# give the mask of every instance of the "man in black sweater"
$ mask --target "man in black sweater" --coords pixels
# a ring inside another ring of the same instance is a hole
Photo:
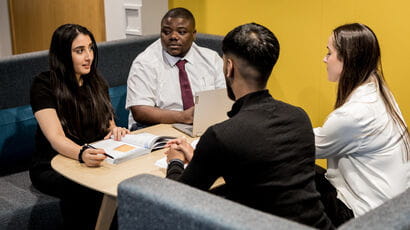
[[[321,229],[329,229],[334,228],[325,213],[314,182],[315,174],[315,154],[314,137],[310,121],[304,110],[274,99],[265,88],[268,79],[279,55],[279,43],[273,33],[261,25],[252,23],[240,26],[228,33],[223,41],[223,50],[224,72],[227,85],[228,96],[235,102],[228,115],[230,119],[209,128],[200,139],[195,150],[183,139],[176,139],[168,143],[169,149],[166,153],[169,164],[167,172],[167,177],[203,190],[208,190],[218,177],[222,176],[226,183],[223,190],[223,196],[229,199],[256,209]],[[188,167],[184,170],[184,162],[189,162]]]

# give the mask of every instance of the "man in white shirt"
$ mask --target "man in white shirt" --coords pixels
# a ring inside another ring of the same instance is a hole
[[[192,99],[196,92],[226,87],[222,67],[222,59],[215,51],[196,45],[194,42],[196,34],[195,24],[195,20],[191,12],[183,8],[174,8],[167,12],[161,21],[161,38],[156,41],[152,44],[133,61],[128,78],[127,85],[127,91],[126,108],[130,110],[129,125],[130,129],[134,130],[147,125],[162,123],[182,123],[191,124],[193,121],[193,108]],[[185,69],[188,80],[189,93],[191,102],[189,106],[184,109],[183,93],[180,84],[180,70],[176,63],[181,60],[185,60]]]

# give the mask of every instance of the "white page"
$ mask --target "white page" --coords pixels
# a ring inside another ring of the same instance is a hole
[[[152,147],[152,145],[158,136],[149,133],[143,132],[145,133],[133,134],[129,134],[122,137],[121,141],[127,143],[140,146],[144,148],[148,149]]]
[[[105,160],[110,163],[118,163],[134,157],[148,153],[150,151],[140,146],[135,145],[127,143],[120,141],[116,141],[112,139],[107,139],[105,140],[104,140],[93,143],[93,147],[97,148],[101,148],[104,149],[106,153],[110,155],[114,159],[108,158]]]

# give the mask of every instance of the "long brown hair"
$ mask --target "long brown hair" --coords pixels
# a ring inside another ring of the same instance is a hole
[[[338,53],[338,59],[343,62],[343,68],[338,84],[337,99],[335,105],[335,109],[343,105],[354,90],[367,81],[372,75],[376,81],[377,86],[383,101],[386,106],[388,112],[401,132],[401,137],[405,144],[406,152],[405,157],[408,162],[410,152],[409,133],[407,126],[401,115],[399,110],[396,106],[394,99],[385,81],[382,69],[380,47],[376,35],[368,26],[357,23],[353,23],[340,26],[333,30],[334,46]]]
[[[109,121],[113,118],[113,111],[108,94],[108,86],[105,80],[97,71],[98,51],[94,37],[90,31],[84,27],[76,24],[65,24],[56,29],[53,34],[49,52],[49,61],[52,86],[57,99],[57,113],[65,132],[78,140],[89,141],[89,134],[87,137],[84,124],[88,124],[87,126],[99,134],[107,133],[110,125]],[[94,59],[89,73],[80,77],[84,80],[82,86],[84,94],[79,95],[80,87],[76,78],[73,66],[71,51],[72,42],[80,33],[89,36],[93,45]]]

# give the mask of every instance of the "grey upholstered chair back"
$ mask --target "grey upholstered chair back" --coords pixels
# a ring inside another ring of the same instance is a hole
[[[177,229],[181,230],[196,229],[277,229],[312,229],[312,228],[278,217],[261,212],[228,200],[174,181],[150,175],[141,175],[128,179],[120,183],[118,190],[118,221],[120,230],[137,229]]]
[[[387,229],[404,230],[410,229],[410,191],[408,188],[405,192],[390,200],[373,210],[360,217],[351,220],[339,227],[339,229],[344,230],[383,230]]]

